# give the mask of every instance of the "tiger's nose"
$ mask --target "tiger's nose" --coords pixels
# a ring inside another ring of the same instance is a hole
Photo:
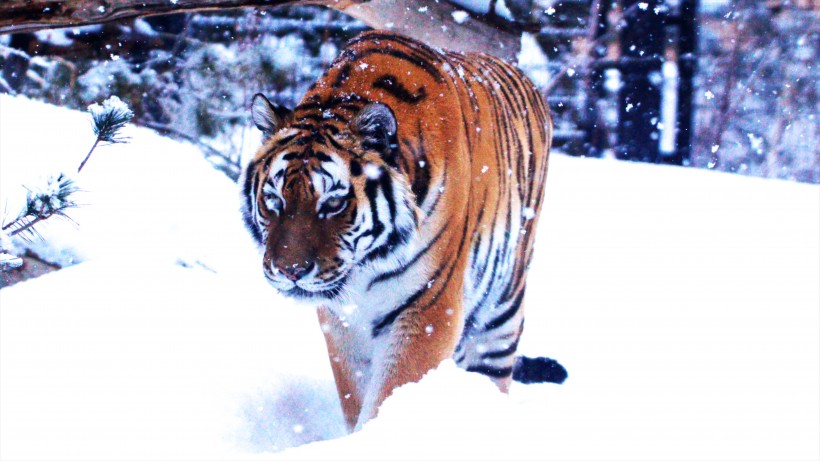
[[[282,266],[276,265],[276,269],[287,278],[293,282],[297,281],[302,278],[310,272],[314,268],[314,263],[310,262],[306,262],[303,264],[294,264],[286,265]]]

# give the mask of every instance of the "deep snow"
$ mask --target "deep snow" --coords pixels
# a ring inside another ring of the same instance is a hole
[[[820,455],[820,187],[690,169],[553,156],[526,301],[528,316],[520,350],[529,355],[548,355],[561,361],[571,373],[565,385],[514,385],[509,398],[498,393],[486,378],[460,371],[448,361],[419,383],[400,387],[363,431],[345,438],[323,341],[312,310],[279,297],[264,283],[255,251],[240,224],[236,186],[202,160],[195,148],[131,127],[131,144],[99,148],[77,179],[83,206],[70,214],[79,224],[47,223],[42,230],[47,242],[33,245],[48,258],[76,265],[0,291],[0,456],[4,459],[435,459],[817,459]],[[0,203],[10,211],[33,176],[74,170],[93,141],[88,115],[0,94]]]

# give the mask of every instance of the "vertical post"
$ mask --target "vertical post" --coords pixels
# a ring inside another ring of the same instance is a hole
[[[598,126],[602,121],[598,103],[606,97],[606,91],[604,87],[604,77],[605,68],[594,62],[590,65],[591,70],[587,92],[589,100],[589,106],[584,118],[585,148],[586,155],[599,158],[606,147],[606,131],[604,126]],[[596,21],[593,37],[593,48],[590,53],[595,61],[605,58],[607,53],[607,43],[601,43],[600,39],[607,33],[609,27],[608,16],[613,0],[593,0],[593,16],[591,20]]]
[[[619,92],[619,112],[618,145],[615,150],[618,159],[653,162],[659,162],[659,135],[657,124],[660,118],[661,90],[661,66],[663,51],[663,19],[658,9],[662,0],[623,0],[624,20],[626,24],[621,34],[621,69],[623,85]]]
[[[678,65],[680,78],[678,89],[676,153],[681,164],[688,162],[691,158],[693,131],[693,120],[694,116],[693,97],[694,91],[693,78],[697,68],[697,22],[698,0],[680,0],[679,25]]]

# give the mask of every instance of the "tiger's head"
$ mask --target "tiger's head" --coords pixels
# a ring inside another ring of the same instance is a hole
[[[389,256],[393,249],[411,239],[417,227],[417,210],[412,192],[398,165],[397,120],[391,109],[383,103],[352,100],[331,109],[316,106],[312,110],[301,105],[294,113],[274,104],[258,93],[252,102],[252,118],[265,137],[263,145],[243,173],[243,213],[246,226],[263,251],[263,272],[271,285],[287,296],[322,301],[343,301],[349,293],[349,282],[353,271],[366,269],[370,263]]]

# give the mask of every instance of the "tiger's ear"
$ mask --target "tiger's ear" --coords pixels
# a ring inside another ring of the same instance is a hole
[[[271,103],[263,94],[257,93],[253,98],[251,108],[251,115],[254,123],[259,130],[263,132],[264,138],[268,138],[282,126],[286,118],[289,116],[290,112],[287,108]]]
[[[371,148],[391,157],[397,146],[397,121],[393,112],[386,104],[378,102],[366,105],[356,116],[352,122],[352,126],[355,132],[364,138],[363,144],[367,148]]]

